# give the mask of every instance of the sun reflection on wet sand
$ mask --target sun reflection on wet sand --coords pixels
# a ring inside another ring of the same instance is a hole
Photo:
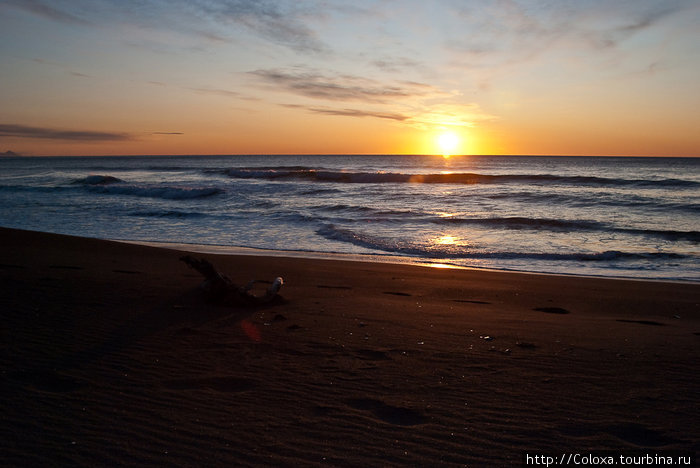
[[[455,245],[457,242],[457,238],[453,236],[449,235],[446,235],[439,237],[435,240],[434,244],[445,245]]]
[[[432,268],[443,269],[465,269],[465,267],[460,267],[460,266],[441,263],[430,263],[425,265]]]

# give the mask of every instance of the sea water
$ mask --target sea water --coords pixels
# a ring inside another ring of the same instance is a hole
[[[523,156],[359,156],[353,155],[253,156],[50,157],[0,158],[0,226],[109,239],[271,249],[292,254],[350,254],[359,258],[535,272],[659,279],[700,281],[700,158],[527,157]]]

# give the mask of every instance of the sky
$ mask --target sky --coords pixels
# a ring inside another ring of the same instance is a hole
[[[560,0],[556,1],[476,0],[277,1],[261,0],[0,0],[0,152],[11,151],[25,155],[237,154],[473,154],[700,156],[700,0]]]

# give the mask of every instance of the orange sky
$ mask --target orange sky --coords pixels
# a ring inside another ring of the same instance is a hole
[[[458,137],[455,154],[526,154],[700,156],[699,31],[700,3],[693,1],[638,1],[602,2],[480,1],[288,2],[151,0],[135,11],[116,0],[29,1],[11,0],[0,5],[0,150],[30,155],[341,153],[353,154],[442,153],[437,137],[448,132]]]

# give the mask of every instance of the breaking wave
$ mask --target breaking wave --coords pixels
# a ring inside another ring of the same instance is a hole
[[[597,186],[669,187],[684,188],[700,187],[700,183],[691,180],[673,179],[633,179],[609,178],[590,176],[567,176],[547,174],[507,174],[497,175],[473,173],[449,173],[411,174],[388,172],[358,172],[329,170],[299,166],[285,167],[262,167],[229,169],[222,172],[230,177],[242,179],[288,180],[298,180],[335,183],[371,183],[375,184],[388,183],[445,184],[490,184],[503,183],[526,184],[555,184]]]
[[[596,231],[629,234],[663,238],[671,240],[686,240],[694,242],[700,242],[700,231],[656,230],[614,227],[602,222],[587,220],[573,220],[518,217],[488,218],[453,218],[437,218],[432,221],[436,224],[479,225],[483,226],[517,230],[541,230],[565,232],[582,231]]]
[[[88,175],[90,176],[73,181],[72,184],[79,185],[106,185],[125,182],[123,180],[116,177],[111,176],[107,175]]]
[[[100,185],[96,186],[90,186],[89,190],[94,193],[114,195],[119,195],[177,200],[193,199],[211,197],[225,192],[222,189],[215,187],[191,188],[183,187],[159,186],[116,185],[109,185],[105,186]]]
[[[469,259],[489,259],[494,260],[523,259],[565,261],[605,262],[633,260],[644,260],[683,259],[687,256],[674,253],[652,252],[625,252],[613,250],[593,253],[585,252],[562,253],[546,252],[522,252],[500,251],[485,252],[481,251],[472,251],[469,246],[458,246],[450,245],[442,246],[428,245],[415,242],[393,240],[341,228],[331,225],[327,225],[317,230],[317,234],[327,239],[351,244],[362,247],[394,254],[430,258]]]
[[[206,216],[205,214],[197,212],[192,212],[177,210],[150,210],[146,211],[136,211],[129,214],[130,216],[141,217],[169,218],[196,218]]]

